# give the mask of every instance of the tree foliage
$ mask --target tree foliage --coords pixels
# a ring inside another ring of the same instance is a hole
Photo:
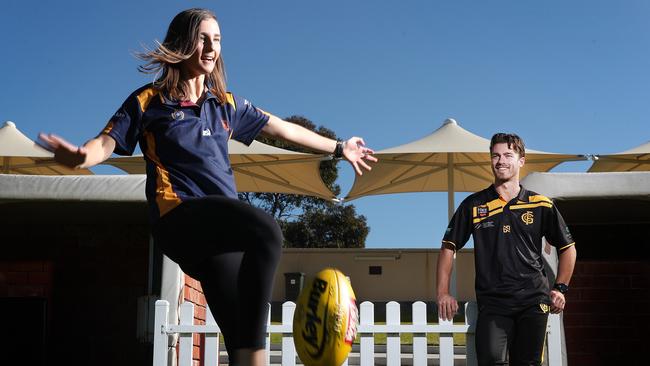
[[[365,216],[357,214],[354,206],[334,203],[318,198],[309,196],[277,193],[254,193],[246,192],[239,194],[240,199],[260,208],[272,215],[278,222],[283,231],[285,242],[285,247],[298,248],[354,248],[365,247],[365,240],[369,232]],[[338,176],[337,160],[326,160],[320,163],[320,173],[324,183],[336,196],[340,195],[341,188],[335,182]],[[309,120],[300,116],[292,116],[284,120],[298,124],[321,135],[331,138],[336,139],[334,132],[322,126],[317,126]],[[263,143],[286,149],[303,152],[312,152],[303,148],[291,145],[283,141],[260,136],[258,140]]]

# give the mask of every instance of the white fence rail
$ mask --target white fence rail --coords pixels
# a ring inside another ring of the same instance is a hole
[[[450,321],[438,320],[438,324],[428,324],[426,317],[426,303],[416,302],[412,304],[413,320],[411,324],[403,324],[400,320],[400,305],[394,301],[386,304],[386,325],[374,324],[374,303],[364,301],[360,306],[360,323],[358,327],[360,342],[358,349],[360,366],[374,366],[379,359],[388,366],[401,365],[403,358],[399,334],[408,333],[413,335],[412,356],[412,366],[424,366],[432,363],[447,366],[454,365],[455,353],[453,338],[454,333],[466,333],[465,365],[476,365],[474,342],[474,330],[477,312],[476,303],[468,303],[465,308],[466,320],[464,324],[454,324]],[[153,366],[168,366],[169,344],[169,335],[179,334],[178,366],[191,366],[194,346],[193,334],[205,334],[205,342],[203,346],[203,355],[204,365],[218,365],[219,357],[219,328],[208,310],[205,325],[194,325],[194,304],[187,302],[180,306],[180,321],[178,325],[168,323],[169,302],[159,299],[155,305],[155,316]],[[281,366],[296,366],[297,358],[292,336],[292,325],[295,303],[285,302],[282,306],[282,324],[271,324],[269,315],[266,346],[267,352],[267,364],[271,364],[270,334],[276,333],[282,334],[281,351]],[[562,366],[561,344],[562,345],[559,315],[550,314],[547,331],[547,356],[549,366]],[[432,333],[439,334],[439,351],[437,355],[431,353],[425,336]],[[381,354],[377,354],[374,339],[374,333],[386,333],[386,345],[381,347]],[[347,359],[344,365],[348,365]]]

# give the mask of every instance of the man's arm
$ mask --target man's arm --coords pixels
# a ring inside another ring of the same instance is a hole
[[[556,279],[556,283],[562,283],[568,285],[572,276],[574,270],[577,253],[575,246],[573,245],[566,249],[559,254],[558,272]],[[552,303],[551,310],[552,313],[560,313],[564,309],[566,302],[564,294],[554,289],[552,289],[550,294]]]
[[[438,257],[437,266],[437,295],[438,311],[439,317],[445,320],[451,320],[458,309],[458,304],[456,300],[449,292],[450,281],[453,265],[455,249],[451,244],[443,243]]]

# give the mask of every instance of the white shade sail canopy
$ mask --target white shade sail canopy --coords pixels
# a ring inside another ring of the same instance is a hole
[[[447,119],[440,128],[424,138],[399,146],[379,151],[375,155],[380,161],[372,165],[372,170],[356,177],[353,186],[345,199],[350,200],[369,195],[409,192],[447,191],[450,196],[450,216],[453,211],[453,192],[475,192],[485,188],[493,182],[489,149],[490,140],[476,135],[462,128],[452,119]],[[520,173],[520,179],[535,171],[540,172],[548,171],[563,161],[585,160],[584,155],[558,154],[526,149],[526,162]]]
[[[320,162],[329,159],[329,155],[303,153],[282,149],[255,141],[249,147],[235,140],[229,140],[229,156],[234,174],[238,192],[267,192],[308,195],[330,200],[335,200],[337,196],[324,184],[319,171]],[[131,174],[145,174],[145,163],[143,157],[139,155],[130,157],[116,157],[108,159],[105,163],[116,167]]]
[[[71,169],[54,162],[52,153],[39,146],[17,129],[16,124],[8,120],[0,129],[0,173],[7,174],[46,175],[87,175],[93,173],[86,169]]]
[[[622,152],[606,155],[595,155],[595,161],[589,169],[588,172],[617,172],[640,171],[650,171],[650,141],[647,142],[636,147]]]

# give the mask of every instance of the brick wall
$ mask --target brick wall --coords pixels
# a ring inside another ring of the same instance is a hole
[[[0,297],[34,297],[51,298],[52,278],[53,265],[51,261],[43,260],[31,260],[29,261],[4,261],[0,262]]]
[[[194,304],[194,324],[204,325],[206,321],[206,304],[207,304],[200,282],[196,280],[188,275],[185,275],[185,284],[183,290],[183,299]],[[203,366],[202,353],[203,346],[205,342],[205,336],[202,334],[193,334],[193,366]]]
[[[578,260],[567,299],[567,307],[564,314],[564,321],[569,365],[648,365],[646,348],[650,342],[650,332],[647,328],[650,324],[650,262],[646,261],[624,260],[614,261],[596,260],[584,261]]]

